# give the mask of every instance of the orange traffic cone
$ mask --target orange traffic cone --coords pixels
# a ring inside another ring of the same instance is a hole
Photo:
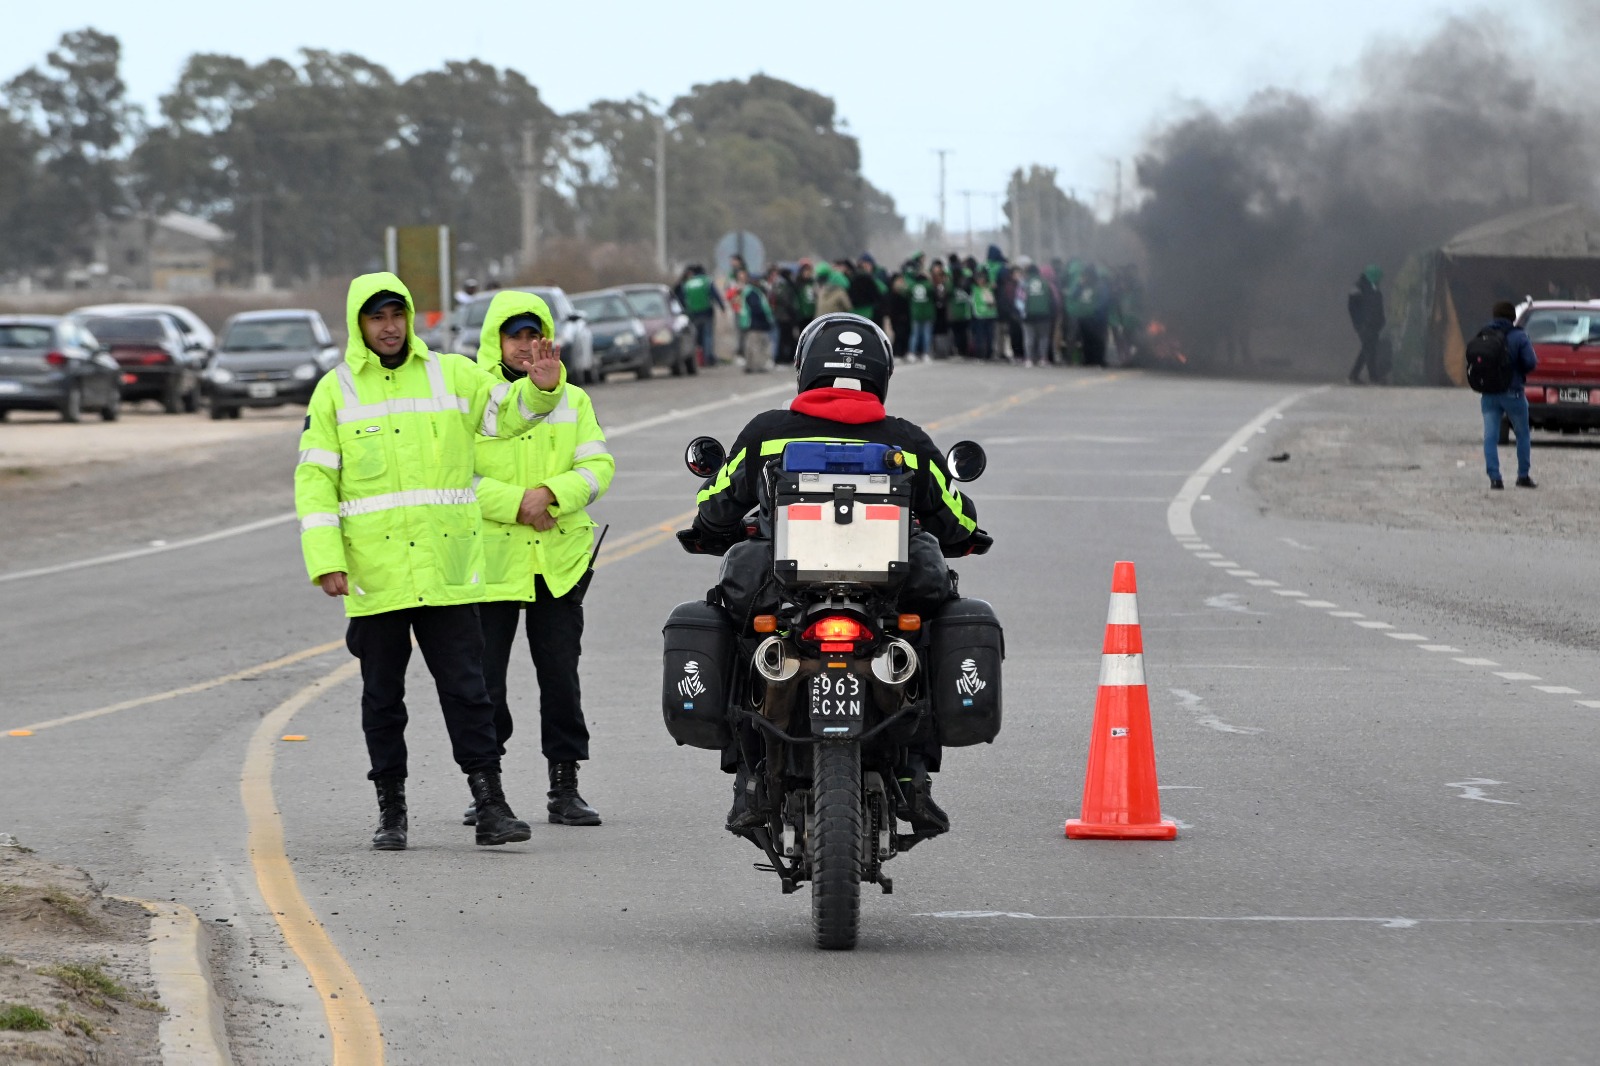
[[[1176,838],[1177,824],[1161,818],[1148,694],[1144,675],[1142,637],[1137,614],[1135,566],[1130,562],[1116,562],[1080,818],[1065,822],[1065,835],[1071,839],[1101,838],[1170,840]]]

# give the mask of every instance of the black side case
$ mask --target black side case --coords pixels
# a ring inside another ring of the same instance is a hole
[[[993,742],[1001,727],[1002,705],[1001,663],[1004,657],[1003,629],[991,605],[982,599],[962,598],[947,602],[931,621],[930,698],[942,745],[956,747]]]
[[[727,714],[730,682],[736,658],[736,639],[733,625],[723,608],[696,600],[675,607],[663,629],[664,641],[662,702],[665,726],[677,744],[721,751],[730,743],[731,735]]]

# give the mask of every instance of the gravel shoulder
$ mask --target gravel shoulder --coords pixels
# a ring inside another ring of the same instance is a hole
[[[137,904],[107,898],[84,871],[37,859],[18,843],[0,845],[0,1062],[160,1064],[159,1024],[165,1010],[158,1002],[149,966],[150,916]]]

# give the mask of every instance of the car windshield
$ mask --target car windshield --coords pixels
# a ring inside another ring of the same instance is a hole
[[[0,348],[15,349],[42,349],[51,347],[53,342],[53,329],[49,326],[34,324],[0,324]]]
[[[158,344],[168,339],[161,320],[157,318],[108,317],[91,319],[85,324],[96,337],[105,344],[136,343]]]
[[[670,317],[670,312],[665,298],[660,292],[647,290],[626,292],[627,300],[637,314],[643,317],[658,318]]]
[[[635,316],[626,303],[619,295],[607,294],[595,296],[573,298],[574,307],[592,321],[602,321],[625,320]]]
[[[1538,344],[1566,344],[1575,345],[1600,343],[1600,306],[1592,310],[1558,309],[1532,310],[1523,326],[1532,342]]]
[[[237,322],[228,330],[222,346],[224,351],[233,352],[287,350],[303,350],[317,347],[310,323],[303,319],[282,319]]]

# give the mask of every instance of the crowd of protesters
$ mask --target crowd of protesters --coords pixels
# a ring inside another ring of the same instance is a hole
[[[954,254],[929,262],[920,251],[891,272],[865,252],[859,259],[775,264],[755,276],[738,255],[731,260],[727,280],[719,287],[699,264],[686,268],[676,288],[678,299],[696,327],[702,363],[716,365],[714,319],[719,310],[733,315],[737,337],[736,354],[752,374],[793,361],[795,343],[802,328],[816,315],[846,310],[875,321],[891,336],[896,356],[910,362],[959,357],[1029,366],[1071,363],[1103,367],[1137,335],[1139,288],[1132,271],[1107,272],[1095,264],[1076,259],[1039,264],[1024,256],[1011,261],[993,244],[983,260]]]

